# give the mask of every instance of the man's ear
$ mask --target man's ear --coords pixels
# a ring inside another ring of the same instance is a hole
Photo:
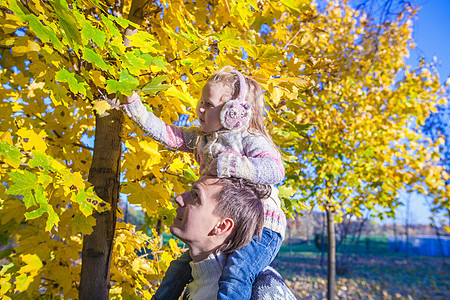
[[[213,231],[212,233],[216,235],[231,234],[231,233],[234,228],[234,221],[230,218],[225,218],[221,220],[220,220],[213,229]]]

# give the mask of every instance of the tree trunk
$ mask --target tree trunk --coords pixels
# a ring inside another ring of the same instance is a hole
[[[398,236],[396,222],[394,218],[393,228],[394,236],[394,250],[395,252],[399,252],[399,243],[397,239]]]
[[[327,216],[328,238],[328,272],[327,276],[328,280],[327,285],[327,300],[335,300],[336,274],[336,245],[334,225],[334,211],[329,208],[326,211]]]
[[[105,300],[109,299],[110,280],[110,269],[116,222],[117,207],[119,195],[120,183],[121,136],[123,119],[123,113],[119,110],[112,109],[108,111],[109,115],[100,116],[96,115],[96,127],[93,159],[89,174],[89,181],[94,185],[97,195],[105,201],[111,204],[111,210],[101,213],[95,213],[96,225],[91,235],[85,236],[83,240],[81,276],[79,294],[79,300]],[[133,0],[128,17],[128,19],[136,23],[140,23],[143,18],[143,10],[146,0]],[[126,30],[125,35],[130,35],[133,31],[133,27]],[[116,7],[122,8],[123,3],[118,0]],[[117,17],[121,17],[121,9],[114,13]],[[129,41],[125,36],[124,45],[128,47]]]
[[[110,268],[116,221],[117,206],[119,195],[119,189],[121,146],[121,133],[123,118],[123,113],[118,110],[110,110],[108,116],[96,116],[96,125],[94,151],[92,163],[89,173],[89,182],[93,184],[95,191],[99,197],[111,205],[111,209],[101,213],[93,213],[96,220],[96,224],[91,235],[85,236],[83,240],[81,276],[79,295],[79,300],[102,299],[106,300],[109,298],[110,278]]]
[[[405,247],[405,255],[407,259],[409,256],[409,230],[410,224],[409,224],[410,206],[410,200],[411,194],[408,194],[406,206],[405,226],[405,234],[406,238]]]
[[[325,234],[326,222],[325,218],[326,220],[325,214],[322,214],[322,227],[321,244],[321,256],[320,265],[323,266],[324,264],[324,255],[325,247],[324,240]]]

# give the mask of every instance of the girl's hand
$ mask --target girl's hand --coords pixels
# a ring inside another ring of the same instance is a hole
[[[210,167],[208,171],[208,175],[215,176],[217,176],[217,168],[218,160],[219,159],[215,158],[211,161],[210,166]]]
[[[132,95],[127,97],[124,97],[126,102],[124,103],[126,104],[130,104],[139,100],[140,100],[140,98],[139,94],[135,91],[133,91]]]

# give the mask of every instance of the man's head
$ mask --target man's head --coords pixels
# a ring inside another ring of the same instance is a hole
[[[211,253],[218,250],[227,253],[239,249],[250,242],[252,238],[260,233],[262,229],[264,218],[263,206],[261,200],[270,194],[270,187],[252,184],[240,179],[227,179],[204,176],[194,183],[191,190],[176,197],[178,205],[176,218],[170,228],[172,233],[186,243],[189,247],[194,260],[201,260],[205,258]]]

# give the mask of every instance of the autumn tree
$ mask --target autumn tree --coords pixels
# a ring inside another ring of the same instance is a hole
[[[170,200],[174,193],[182,193],[195,178],[197,167],[192,156],[172,151],[143,136],[142,132],[115,107],[110,107],[111,100],[119,99],[139,89],[149,109],[166,122],[176,122],[181,115],[187,115],[191,122],[201,87],[212,72],[223,65],[231,65],[261,81],[269,95],[279,84],[292,91],[301,91],[309,86],[299,67],[306,62],[308,45],[296,48],[304,50],[291,54],[286,46],[299,33],[288,28],[278,34],[283,43],[267,43],[267,36],[259,32],[263,24],[278,24],[312,17],[309,1],[216,1],[116,1],[76,0],[32,1],[2,0],[0,4],[1,22],[0,34],[2,99],[0,117],[1,148],[0,221],[2,225],[2,242],[10,246],[1,256],[8,261],[1,269],[0,289],[4,299],[13,298],[18,292],[25,297],[38,298],[150,298],[154,290],[153,281],[161,278],[170,261],[180,253],[174,240],[160,249],[157,233],[150,237],[130,224],[115,222],[122,215],[117,206],[119,191],[128,195],[128,202],[141,206],[148,215],[159,215],[169,225],[175,212]],[[93,149],[87,142],[95,138]],[[293,191],[281,190],[286,196]],[[145,249],[147,254],[137,256]]]
[[[303,95],[292,95],[292,91],[282,86],[275,88],[271,95],[273,110],[279,113],[280,117],[272,116],[279,123],[274,130],[277,134],[276,142],[286,148],[288,163],[286,185],[299,193],[299,201],[303,201],[311,207],[318,207],[327,214],[328,232],[328,298],[333,300],[335,285],[335,242],[334,223],[349,214],[361,217],[363,211],[369,211],[371,216],[381,218],[394,216],[396,208],[402,203],[398,193],[405,189],[435,195],[436,201],[442,202],[448,192],[442,188],[444,179],[447,175],[435,162],[439,158],[437,150],[440,141],[432,141],[421,134],[419,127],[439,103],[444,103],[443,90],[435,73],[422,62],[416,69],[406,65],[405,60],[414,44],[411,38],[414,9],[407,5],[394,21],[378,24],[365,13],[351,8],[346,1],[333,1],[320,12],[316,11],[313,17],[305,21],[274,25],[267,41],[272,44],[287,25],[299,34],[286,45],[295,54],[304,44],[313,44],[311,59],[301,65],[303,72],[315,84]],[[297,134],[289,131],[297,127],[310,124],[307,134]],[[284,64],[289,65],[293,60],[287,60]],[[424,146],[425,139],[429,145]]]
[[[444,168],[448,174],[450,170],[450,129],[449,124],[450,110],[448,104],[443,104],[438,107],[437,111],[433,112],[427,119],[422,128],[424,133],[435,142],[439,140],[443,140],[438,149],[439,151],[439,159],[437,163]],[[439,236],[439,231],[438,227],[440,222],[439,217],[440,214],[447,218],[447,222],[443,221],[445,233],[450,231],[450,224],[449,220],[450,216],[450,209],[449,198],[441,199],[438,197],[430,197],[428,202],[432,211],[431,224],[436,230],[436,232]],[[446,94],[450,95],[450,79],[447,78],[445,84],[446,90]],[[450,191],[450,178],[445,179],[445,188]]]

